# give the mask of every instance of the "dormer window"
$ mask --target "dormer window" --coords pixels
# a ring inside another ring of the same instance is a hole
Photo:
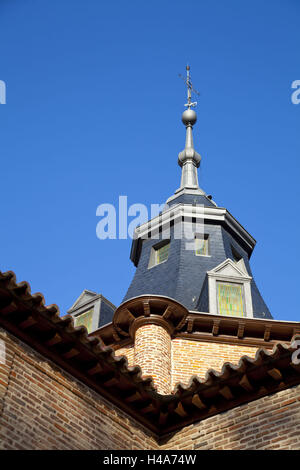
[[[253,312],[251,286],[252,277],[248,275],[242,257],[237,263],[229,259],[227,259],[210,271],[207,272],[208,277],[209,309],[209,313],[216,314],[227,316],[240,317],[253,317]],[[243,268],[242,270],[238,263],[242,263]]]
[[[91,309],[79,315],[74,317],[74,319],[75,327],[80,326],[84,326],[88,329],[87,330],[89,334],[92,330],[93,310],[94,309]]]
[[[209,256],[209,236],[207,235],[197,236],[196,234],[195,239],[195,252],[196,256]]]
[[[154,266],[162,263],[166,261],[167,261],[169,255],[170,241],[171,240],[164,240],[153,247],[152,246],[151,252],[148,269]]]
[[[170,244],[169,243],[157,249],[156,250],[156,264],[159,264],[167,260],[168,259],[169,249]]]
[[[218,308],[218,312],[220,315],[237,316],[244,316],[245,311],[244,311],[243,288],[242,284],[229,283],[221,282],[217,282],[217,292]]]

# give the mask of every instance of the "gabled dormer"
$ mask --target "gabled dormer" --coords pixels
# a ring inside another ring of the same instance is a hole
[[[116,308],[111,302],[102,295],[89,290],[84,290],[77,299],[68,311],[68,312],[74,319],[75,326],[78,326],[82,325],[86,327],[89,333],[112,321],[113,314]]]
[[[248,275],[245,265],[242,259],[236,263],[230,259],[226,259],[226,260],[211,270],[207,272],[208,279],[209,313],[229,316],[248,317],[253,318],[253,310],[251,286],[252,277]]]

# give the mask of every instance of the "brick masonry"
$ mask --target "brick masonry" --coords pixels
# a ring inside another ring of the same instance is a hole
[[[154,325],[147,325],[137,330],[134,347],[130,346],[122,348],[116,351],[116,355],[126,355],[129,365],[139,365],[142,369],[144,376],[152,375],[154,382],[158,387],[158,391],[163,394],[171,392],[179,382],[187,385],[192,375],[196,375],[204,379],[207,371],[212,368],[220,372],[225,361],[237,364],[243,355],[247,355],[253,359],[258,348],[254,346],[250,347],[239,344],[229,344],[199,341],[177,338],[171,341],[167,332],[161,327]]]
[[[148,376],[152,376],[158,392],[162,394],[167,394],[171,393],[171,339],[169,333],[161,326],[151,324],[142,326],[135,332],[135,343],[134,347],[135,353],[134,362],[142,368],[143,375]]]
[[[248,347],[237,344],[228,344],[208,342],[197,341],[175,338],[172,342],[172,389],[175,387],[176,383],[181,382],[187,385],[192,375],[197,375],[203,379],[207,371],[212,368],[219,372],[225,362],[229,362],[237,364],[242,355],[247,355],[253,359],[258,347]]]
[[[5,346],[5,354],[1,354],[0,377],[1,382],[0,395],[0,449],[58,449],[62,450],[83,449],[113,450],[118,449],[157,449],[155,437],[138,423],[99,395],[52,363],[16,339],[0,330],[0,343],[3,352]]]
[[[135,364],[134,357],[134,347],[132,346],[126,346],[115,351],[116,356],[122,356],[122,355],[126,357],[128,361],[128,366],[132,366]]]
[[[163,438],[160,442],[161,449],[214,450],[300,450],[300,385],[291,388],[254,401],[189,426],[174,434]]]
[[[9,334],[0,329],[0,449],[98,449],[102,450],[129,449],[178,449],[182,450],[257,449],[300,449],[300,385],[264,397],[188,426],[177,432],[159,439],[140,424],[79,381]]]

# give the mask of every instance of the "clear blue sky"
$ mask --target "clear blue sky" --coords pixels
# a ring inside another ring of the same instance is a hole
[[[57,303],[64,314],[84,288],[100,292],[117,305],[121,302],[135,270],[129,258],[131,240],[100,241],[96,236],[96,207],[102,203],[116,203],[119,195],[128,195],[128,203],[162,203],[178,188],[180,177],[177,155],[184,145],[184,128],[180,120],[185,100],[185,88],[178,76],[190,62],[194,86],[201,91],[194,135],[196,148],[202,156],[200,183],[219,205],[227,208],[258,241],[252,259],[252,267],[258,285],[275,319],[300,321],[299,303],[299,209],[300,105],[291,104],[291,82],[300,78],[299,50],[300,38],[300,5],[298,0],[241,1],[237,0],[152,1],[46,0],[0,0],[0,37],[1,51],[0,78],[7,84],[7,104],[0,107],[1,177],[0,218],[0,271],[15,270],[18,280],[29,280],[33,292],[40,291],[45,295],[46,303]]]

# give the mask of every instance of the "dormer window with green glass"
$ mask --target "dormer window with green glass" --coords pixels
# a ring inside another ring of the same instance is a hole
[[[235,284],[231,283],[217,282],[217,290],[218,308],[218,312],[220,315],[237,316],[244,316],[243,286],[242,284]]]
[[[167,261],[169,255],[170,241],[171,240],[165,240],[152,247],[148,268],[150,268],[156,265],[158,265],[166,261]]]
[[[196,236],[195,239],[195,252],[196,256],[209,256],[209,239],[208,235],[203,235],[205,236]]]
[[[93,309],[91,309],[87,311],[75,317],[74,316],[75,327],[81,326],[85,326],[87,329],[87,330],[89,334],[92,330],[92,329]]]
[[[161,247],[156,250],[156,264],[159,264],[167,260],[168,259],[169,249],[170,244],[169,243]]]
[[[253,310],[251,285],[252,277],[248,275],[244,264],[240,266],[244,269],[240,269],[239,263],[244,263],[242,259],[237,263],[228,258],[211,270],[207,272],[208,278],[209,302],[209,312],[213,314],[217,314],[225,316],[240,317],[253,317]]]

